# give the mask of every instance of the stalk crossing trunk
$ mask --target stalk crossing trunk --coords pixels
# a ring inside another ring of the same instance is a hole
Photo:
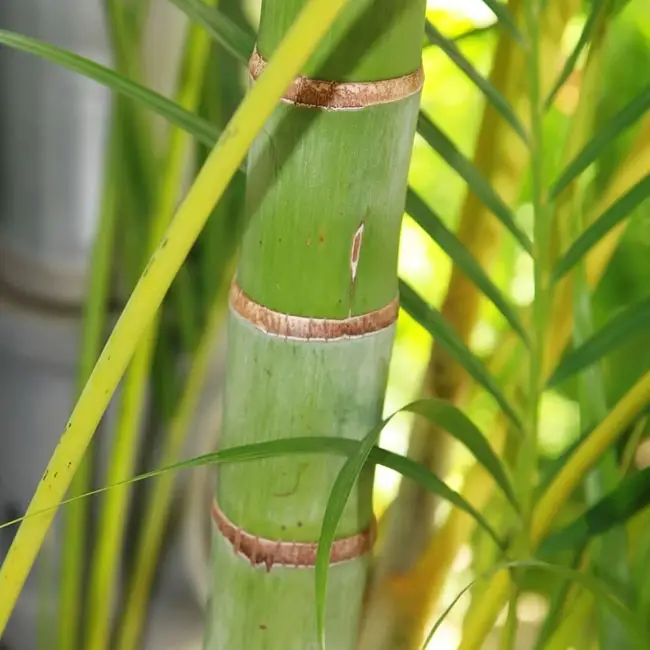
[[[230,302],[228,360],[222,448],[279,438],[326,435],[359,439],[380,422],[397,311],[397,255],[411,149],[416,123],[422,78],[420,56],[424,22],[424,0],[376,0],[372,3],[353,1],[317,51],[303,77],[297,78],[250,151],[247,190],[248,222]],[[317,648],[313,568],[327,497],[343,461],[339,457],[294,456],[220,468],[214,505],[213,580],[204,648],[208,650],[270,649],[299,650]],[[371,470],[360,478],[341,520],[331,558],[326,627],[328,647],[342,650],[355,647],[373,533]],[[306,0],[267,0],[263,3],[258,47],[251,60],[251,77],[256,78]]]

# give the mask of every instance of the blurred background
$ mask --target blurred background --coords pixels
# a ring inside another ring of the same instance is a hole
[[[174,136],[167,124],[95,82],[41,59],[3,46],[0,50],[0,463],[0,521],[9,521],[23,514],[101,344],[149,256],[157,234],[208,151],[202,144],[170,145]],[[71,618],[73,627],[101,626],[92,595],[110,577],[118,581],[117,598],[108,605],[116,631],[124,624],[124,606],[147,622],[142,648],[201,648],[201,612],[206,592],[212,470],[198,469],[174,474],[174,486],[165,502],[156,504],[158,478],[115,491],[122,497],[93,496],[80,511],[69,505],[59,514],[2,642],[8,650],[53,649],[53,631],[63,634],[61,605],[65,588],[84,575],[86,595]],[[126,376],[102,424],[77,491],[82,493],[148,469],[213,449],[218,438],[224,344],[223,317],[241,220],[242,185],[236,178],[189,257],[163,306],[149,362],[144,362],[139,389]],[[246,71],[221,46],[211,44],[199,85],[193,85],[187,18],[168,0],[105,2],[98,0],[4,0],[0,5],[0,28],[38,38],[118,70],[171,98],[184,87],[189,108],[219,127],[224,125],[247,87]],[[643,0],[632,0],[617,21],[607,48],[596,115],[601,124],[647,84],[650,73],[650,14]],[[422,44],[426,80],[421,107],[467,156],[471,159],[484,102],[482,94],[437,47]],[[650,208],[647,201],[636,212],[618,253],[595,296],[599,321],[648,295],[650,271]],[[487,76],[498,35],[492,14],[480,0],[428,0],[428,19],[445,35],[452,38],[478,71]],[[443,300],[451,268],[449,259],[408,215],[404,215],[399,273],[435,307]],[[464,195],[463,180],[418,135],[409,176],[411,186],[454,230]],[[417,396],[430,353],[431,337],[404,312],[399,321],[385,410],[391,412]],[[579,433],[578,408],[567,386],[563,392],[547,392],[542,405],[541,462],[551,462]],[[491,276],[516,305],[526,306],[532,299],[532,271],[527,257],[507,238],[502,240]],[[145,535],[146,513],[156,506],[165,511],[154,562],[152,605],[132,603],[125,598],[138,572],[138,546]],[[608,358],[608,398],[615,401],[650,362],[650,328]],[[445,606],[481,567],[490,566],[490,548],[479,533],[460,553],[440,606]],[[472,339],[473,350],[489,360],[502,342],[507,325],[491,305],[486,305]],[[563,138],[575,97],[571,78],[562,91],[548,121],[549,150]],[[248,34],[255,34],[259,12],[258,0],[220,0],[219,7]],[[546,613],[547,584],[537,578],[521,603],[520,619],[534,627]],[[383,433],[381,444],[402,454],[407,448],[411,419],[400,415]],[[377,469],[376,508],[380,518],[396,492],[399,479],[387,469]],[[462,601],[435,638],[436,650],[456,647],[463,610]],[[597,192],[630,142],[631,132],[590,173]],[[496,413],[492,400],[477,390],[469,414],[488,431]],[[578,16],[568,29],[562,46],[568,56],[580,32],[585,16]],[[456,487],[469,458],[455,452],[449,480]],[[0,528],[0,556],[6,552],[16,528]],[[529,209],[525,188],[517,212],[524,225]],[[113,550],[97,551],[106,535],[113,536]],[[161,207],[159,181],[169,202]],[[105,294],[106,310],[95,308]],[[109,7],[123,4],[122,15]]]

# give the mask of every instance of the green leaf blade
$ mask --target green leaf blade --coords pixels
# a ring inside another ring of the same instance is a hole
[[[541,558],[588,542],[592,539],[626,523],[629,519],[650,505],[650,468],[646,468],[626,477],[622,480],[616,489],[605,496],[574,521],[548,536],[541,544],[538,553]]]
[[[532,254],[532,243],[529,237],[516,224],[511,210],[500,198],[475,165],[459,151],[453,142],[424,113],[420,112],[418,123],[418,132],[422,137],[461,178],[466,181],[470,189],[482,202],[501,222],[520,244],[526,252]]]
[[[447,228],[439,217],[413,190],[409,188],[406,201],[406,211],[416,222],[440,247],[450,258],[483,293],[493,304],[527,346],[529,346],[529,337],[516,311],[510,304],[499,288],[494,284],[477,261],[467,250],[454,233]]]
[[[40,57],[93,80],[128,98],[139,102],[187,132],[204,144],[212,147],[220,134],[215,126],[191,112],[186,110],[176,103],[136,82],[96,62],[40,40],[5,30],[0,30],[0,43],[17,50]]]
[[[624,220],[627,216],[650,196],[650,175],[647,175],[610,206],[591,224],[581,233],[558,262],[553,272],[552,281],[557,282],[577,264],[607,233]]]
[[[594,576],[560,565],[552,564],[538,560],[520,560],[500,564],[472,581],[461,590],[439,617],[427,636],[423,646],[423,650],[429,647],[435,634],[451,611],[459,601],[478,581],[487,579],[502,571],[516,569],[535,569],[550,573],[560,578],[577,584],[594,595],[597,601],[608,607],[626,629],[634,646],[638,650],[646,650],[650,641],[643,625],[624,603],[611,594],[608,584]]]
[[[425,24],[425,33],[430,43],[440,48],[448,57],[479,89],[494,108],[526,144],[528,140],[526,132],[521,122],[508,102],[501,92],[479,73],[461,52],[455,42],[445,37],[428,19]]]
[[[605,124],[600,128],[597,134],[567,166],[551,188],[549,194],[551,199],[557,198],[569,184],[597,159],[600,154],[621,134],[636,123],[650,108],[650,84]]]
[[[593,0],[592,9],[582,30],[579,39],[571,53],[567,59],[560,74],[546,100],[546,108],[548,109],[553,103],[556,98],[558,93],[574,71],[578,60],[580,56],[590,42],[602,11],[606,3],[601,0]]]
[[[466,445],[502,488],[516,508],[517,503],[511,483],[500,460],[489,446],[480,430],[458,409],[450,403],[437,399],[418,400],[407,405],[387,418],[377,427],[368,433],[358,445],[357,449],[348,459],[339,473],[330,494],[323,519],[315,566],[315,581],[318,635],[322,648],[325,648],[325,611],[330,554],[338,525],[353,487],[373,450],[383,429],[397,413],[409,412],[423,416]],[[406,471],[414,471],[412,478],[424,482],[423,487],[436,492],[473,516],[487,531],[499,546],[503,548],[503,543],[494,530],[483,517],[456,493],[451,490],[425,468],[414,464],[407,466],[406,459],[393,456],[393,460],[397,459],[398,467]]]
[[[650,296],[644,300],[631,305],[614,317],[597,332],[566,356],[559,365],[547,383],[549,387],[555,386],[570,378],[585,368],[601,360],[609,353],[627,341],[631,336],[650,327]]]
[[[488,372],[484,365],[469,349],[438,311],[429,306],[407,283],[400,279],[400,299],[402,308],[432,335],[437,345],[442,345],[445,349],[468,373],[481,386],[493,397],[513,424],[517,430],[521,430],[521,421],[518,414],[506,398],[503,392],[494,379]]]
[[[192,21],[202,26],[221,46],[242,63],[247,64],[255,45],[255,36],[244,30],[222,13],[215,7],[208,6],[201,0],[169,0]]]

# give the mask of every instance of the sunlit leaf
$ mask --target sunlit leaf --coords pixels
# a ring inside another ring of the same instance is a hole
[[[550,189],[550,197],[555,198],[578,176],[591,164],[595,161],[602,152],[621,134],[636,123],[650,108],[650,85],[649,85],[606,123],[599,128],[597,133],[575,158],[570,162]]]
[[[590,250],[611,230],[624,219],[645,200],[650,196],[650,175],[647,175],[610,206],[591,224],[581,234],[573,243],[558,262],[554,270],[552,279],[555,283],[560,279],[582,259],[586,253]]]
[[[596,26],[607,0],[592,0],[592,8],[583,28],[577,43],[569,56],[565,62],[564,66],[546,101],[547,108],[552,105],[559,91],[574,71],[578,60],[585,48],[590,42]]]
[[[296,454],[329,454],[349,457],[357,452],[360,443],[354,440],[325,437],[304,437],[269,441],[239,446],[212,452],[174,463],[92,491],[84,494],[63,500],[60,505],[64,505],[117,488],[156,477],[169,472],[175,472],[204,466],[248,462],[281,456]],[[406,477],[415,481],[425,489],[448,501],[474,518],[479,526],[483,527],[490,536],[498,540],[496,533],[480,513],[475,510],[460,494],[450,488],[425,467],[408,458],[376,446],[371,451],[368,459],[370,463],[380,465],[393,470]],[[18,524],[28,517],[22,517],[0,523],[0,530]],[[33,517],[58,508],[58,506],[34,512],[29,516]]]
[[[552,387],[564,381],[594,363],[602,359],[608,354],[619,346],[630,340],[636,333],[650,328],[650,296],[641,302],[631,305],[615,316],[596,333],[582,344],[567,354],[548,381],[548,386]]]
[[[361,443],[348,439],[321,437],[310,437],[276,440],[240,446],[209,453],[163,467],[77,497],[61,501],[62,505],[96,494],[158,476],[167,472],[184,470],[205,465],[250,462],[267,458],[294,454],[323,453],[347,456],[349,460],[340,473],[333,491],[323,523],[323,532],[332,529],[332,535],[323,541],[323,534],[319,546],[320,563],[316,566],[317,576],[320,565],[321,578],[326,582],[317,584],[325,590],[329,565],[329,551],[333,542],[340,513],[333,524],[337,504],[345,505],[349,492],[344,493],[350,479],[354,482],[359,473],[346,468],[360,469],[367,462],[384,466],[419,484],[422,488],[448,501],[468,514],[499,544],[504,544],[480,512],[476,511],[460,494],[450,488],[425,467],[407,458],[373,445],[389,418],[366,437]],[[482,435],[459,410],[457,415],[452,414],[453,406],[440,403],[437,408],[429,399],[406,407],[403,411],[411,410],[432,418],[442,426],[449,427],[451,433],[478,450],[487,467],[492,467],[512,499],[515,499],[510,484],[498,458],[489,448]],[[20,518],[0,524],[0,529],[18,524],[27,517]],[[321,597],[316,599],[320,610],[324,612],[324,590]],[[57,507],[31,513],[31,517],[38,516]]]
[[[355,452],[348,459],[338,475],[329,497],[321,529],[315,569],[317,617],[319,638],[323,639],[324,632],[325,608],[330,554],[340,519],[351,492],[383,429],[393,417],[399,413],[414,413],[424,417],[430,422],[443,429],[466,446],[489,472],[515,506],[517,502],[510,481],[500,460],[491,448],[480,431],[465,414],[450,403],[439,399],[426,399],[411,403],[390,416],[363,439]],[[496,535],[490,533],[500,547],[502,543]],[[486,522],[486,529],[493,530]],[[472,509],[475,519],[478,514]],[[425,469],[422,465],[418,472]]]
[[[521,138],[525,142],[527,142],[527,134],[521,122],[506,99],[500,91],[476,70],[470,62],[462,53],[454,42],[443,35],[431,22],[427,21],[425,25],[425,33],[430,43],[439,47],[449,58],[479,89],[494,108]]]
[[[605,575],[619,584],[626,584],[629,580],[627,537],[624,529],[613,529],[590,548],[591,567],[599,575]],[[589,426],[604,420],[608,414],[605,382],[601,365],[596,363],[589,366],[578,378],[578,397],[581,424]],[[585,264],[581,263],[577,268],[573,276],[573,337],[575,345],[579,347],[594,334],[592,300],[586,276]],[[584,494],[587,505],[595,504],[620,483],[621,475],[615,450],[611,447],[602,456],[588,475],[584,485]],[[599,604],[596,608],[597,620],[597,636],[600,647],[616,647],[627,644],[627,635],[620,622]],[[579,214],[574,225],[576,229],[581,227],[581,218]],[[576,546],[581,547],[586,544],[586,540]]]
[[[418,121],[418,132],[423,138],[459,176],[465,180],[470,189],[513,235],[526,251],[530,253],[532,249],[532,244],[529,238],[515,223],[512,211],[497,194],[473,162],[461,153],[454,144],[425,114],[421,112]]]
[[[423,646],[423,650],[430,646],[432,639],[451,611],[459,601],[477,582],[489,578],[502,571],[517,569],[531,569],[543,571],[554,575],[561,579],[576,583],[593,594],[598,601],[609,608],[612,612],[623,624],[636,648],[642,650],[648,647],[649,640],[648,635],[643,625],[625,605],[611,593],[608,585],[594,576],[560,565],[551,564],[536,560],[525,560],[502,563],[471,582],[459,592],[437,620],[428,635]]]
[[[581,545],[593,538],[626,523],[629,519],[646,507],[650,502],[650,468],[646,468],[640,471],[625,477],[614,491],[608,494],[582,515],[566,526],[548,536],[542,543],[538,552],[540,556],[545,556]]]
[[[440,218],[413,190],[409,188],[406,201],[406,211],[423,230],[431,237],[450,258],[483,293],[494,305],[506,320],[528,346],[529,337],[516,311],[509,303],[501,291],[490,279],[481,266],[452,231],[448,229]]]
[[[583,429],[578,437],[558,456],[550,461],[550,462],[542,473],[538,484],[536,488],[536,494],[540,495],[544,493],[552,483],[562,469],[573,455],[593,433],[595,427],[589,426]],[[650,402],[643,409],[642,408],[626,429],[630,433],[640,420],[650,415]],[[619,437],[625,437],[625,432]]]
[[[404,281],[400,281],[400,298],[401,306],[424,328],[433,336],[436,345],[441,345],[455,361],[461,365],[473,379],[492,395],[502,409],[518,430],[522,427],[519,417],[492,376],[488,372],[484,365],[469,349],[443,317],[439,311],[430,306]]]

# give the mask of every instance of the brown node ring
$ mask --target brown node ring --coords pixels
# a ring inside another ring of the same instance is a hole
[[[283,96],[283,101],[301,106],[331,110],[359,110],[371,106],[396,102],[418,93],[422,88],[424,80],[422,67],[414,72],[397,78],[367,82],[338,82],[312,79],[305,76],[297,76]],[[252,80],[257,79],[267,64],[265,60],[255,48],[249,63],[249,70]]]
[[[380,309],[364,314],[341,319],[314,318],[291,315],[272,310],[256,302],[244,293],[235,280],[230,289],[230,308],[254,326],[267,334],[294,339],[327,341],[357,337],[373,333],[391,326],[397,319],[399,307],[398,297]]]
[[[220,533],[230,544],[235,552],[243,556],[254,566],[264,565],[269,572],[273,566],[296,567],[315,567],[318,542],[292,542],[266,539],[250,534],[230,521],[219,507],[215,499],[212,506],[212,519]],[[376,535],[376,524],[374,521],[367,529],[355,535],[334,541],[330,554],[330,564],[348,561],[362,556],[371,551]]]

